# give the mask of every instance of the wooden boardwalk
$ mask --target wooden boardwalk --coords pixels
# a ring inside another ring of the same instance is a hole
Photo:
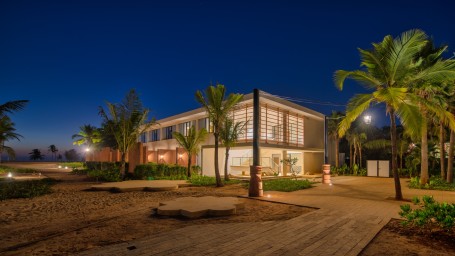
[[[214,224],[191,226],[176,230],[165,232],[128,242],[84,252],[82,255],[358,255],[392,217],[398,217],[399,206],[402,202],[386,199],[393,194],[393,182],[389,179],[350,178],[341,177],[334,180],[334,186],[320,185],[312,189],[290,193],[267,193],[263,200],[321,208],[313,212],[285,221],[276,221],[249,223]],[[455,201],[455,192],[445,192],[434,197],[442,197],[451,202]],[[411,197],[409,190],[404,187],[405,197]]]

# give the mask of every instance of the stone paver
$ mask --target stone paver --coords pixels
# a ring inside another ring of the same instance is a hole
[[[191,185],[184,180],[129,180],[131,181],[114,182],[104,183],[96,185],[91,186],[91,190],[98,190],[105,191],[114,190],[122,192],[135,191],[140,191],[144,190],[149,191],[162,191],[175,190],[181,187]]]
[[[84,252],[83,255],[358,255],[391,218],[398,218],[399,206],[404,203],[389,199],[394,197],[394,191],[393,178],[346,177],[333,177],[332,186],[319,184],[315,188],[288,193],[280,192],[266,192],[262,200],[320,208],[307,214],[285,221],[272,221],[261,223],[244,223],[214,224],[191,226],[180,229],[162,233],[128,242]],[[406,180],[402,180],[402,188],[404,197],[409,199],[414,196],[433,195],[436,200],[455,203],[455,192],[419,190],[407,189]]]
[[[160,205],[157,209],[157,214],[165,216],[183,216],[189,218],[197,218],[207,216],[226,216],[236,214],[238,209],[244,209],[244,203],[240,199],[233,197],[221,197],[205,196],[203,197],[184,197],[173,200],[162,202],[160,202]]]

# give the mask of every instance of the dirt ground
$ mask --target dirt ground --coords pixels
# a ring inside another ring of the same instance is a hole
[[[286,220],[314,210],[307,208],[267,202],[249,199],[245,199],[245,208],[236,215],[228,217],[216,217],[191,220],[179,218],[167,218],[152,216],[152,208],[157,207],[159,202],[183,196],[202,196],[206,195],[229,196],[246,195],[247,191],[241,185],[233,185],[222,188],[214,188],[198,187],[182,188],[176,191],[158,192],[138,192],[116,193],[87,191],[91,183],[61,183],[54,186],[54,193],[31,199],[14,199],[0,202],[0,232],[2,239],[0,246],[0,254],[13,255],[62,255],[75,253],[93,248],[127,241],[190,225],[196,225],[212,223],[241,222]]]

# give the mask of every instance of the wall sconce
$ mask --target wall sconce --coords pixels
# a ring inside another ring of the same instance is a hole
[[[178,155],[178,160],[182,160],[182,154],[180,152]]]
[[[164,156],[163,155],[159,155],[159,159],[162,160]]]

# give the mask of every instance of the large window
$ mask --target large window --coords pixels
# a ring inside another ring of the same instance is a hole
[[[164,128],[164,132],[165,138],[163,139],[172,139],[173,137],[172,132],[173,134],[173,126],[169,126],[169,127]]]
[[[206,128],[207,132],[212,133],[214,132],[214,128],[213,123],[209,118],[205,118],[205,130]]]
[[[155,130],[150,131],[149,137],[149,141],[159,141],[159,129],[155,129]]]
[[[185,136],[188,136],[189,131],[192,125],[192,124],[191,120],[190,122],[186,122],[181,124],[182,129],[181,133]]]
[[[142,134],[141,132],[140,138],[140,142],[145,143],[146,143],[146,134],[144,131]]]

